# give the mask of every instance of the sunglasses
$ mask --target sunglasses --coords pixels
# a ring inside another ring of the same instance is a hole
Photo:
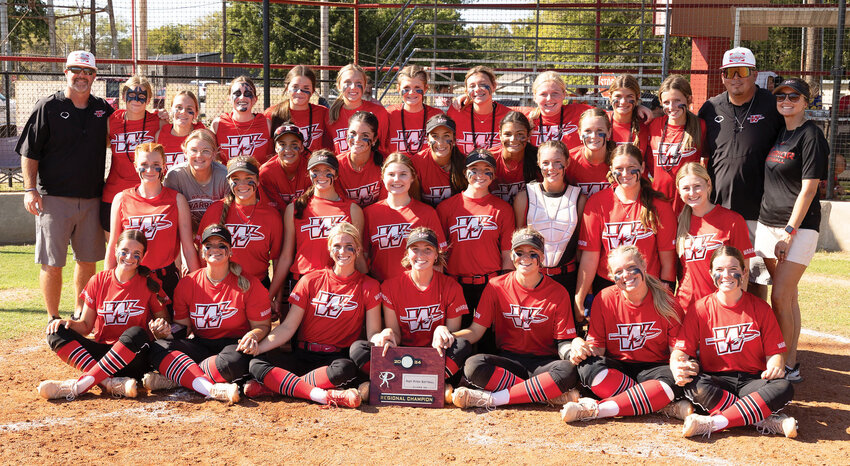
[[[96,71],[90,68],[88,68],[73,66],[75,67],[68,67],[67,70],[68,70],[75,74],[82,74],[87,76],[91,76],[95,74]]]
[[[801,98],[801,94],[797,93],[775,93],[776,102],[778,103],[782,102],[787,99],[794,103],[798,102]]]
[[[736,74],[741,78],[748,78],[754,69],[748,67],[742,66],[738,66],[736,67],[731,67],[721,70],[722,75],[727,79],[732,79]]]

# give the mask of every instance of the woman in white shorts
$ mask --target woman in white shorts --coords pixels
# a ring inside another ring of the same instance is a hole
[[[785,127],[767,157],[765,164],[765,186],[756,233],[755,246],[757,255],[764,258],[773,283],[771,302],[787,346],[785,379],[794,383],[802,381],[796,354],[801,325],[801,317],[798,299],[798,284],[816,249],[819,235],[818,231],[821,217],[818,189],[818,182],[826,177],[829,147],[821,129],[806,119],[805,112],[811,97],[809,85],[803,80],[792,78],[785,81],[774,89],[778,112],[785,118]]]

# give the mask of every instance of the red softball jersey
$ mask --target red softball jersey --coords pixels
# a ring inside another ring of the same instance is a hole
[[[340,110],[339,117],[335,122],[331,123],[328,116],[326,137],[323,146],[332,149],[335,154],[341,154],[349,150],[347,136],[349,120],[354,113],[361,111],[365,111],[374,114],[377,118],[379,123],[378,134],[379,149],[385,147],[385,142],[387,138],[389,121],[387,111],[383,106],[366,100],[362,100],[361,105],[354,109],[347,109],[343,106]]]
[[[104,344],[114,344],[126,329],[137,326],[147,330],[149,321],[155,313],[163,311],[163,306],[157,298],[158,295],[147,288],[147,279],[137,274],[126,283],[122,283],[115,277],[114,270],[106,270],[99,272],[90,279],[81,294],[85,304],[97,312],[93,329],[94,341]],[[167,301],[166,296],[161,290],[159,294]]]
[[[595,347],[605,349],[606,356],[620,361],[637,362],[669,362],[670,349],[675,345],[685,313],[673,298],[673,304],[678,320],[661,316],[656,310],[651,291],[647,293],[641,304],[635,305],[625,298],[617,286],[611,286],[601,291],[594,299],[591,311],[591,316],[587,340],[588,344]]]
[[[637,146],[641,153],[645,155],[649,142],[649,126],[643,123],[639,123],[639,128],[637,132],[633,131],[631,123],[620,123],[614,120],[612,116],[612,112],[608,111],[609,118],[611,118],[612,126],[612,139],[619,145],[630,143]]]
[[[555,115],[547,117],[541,116],[532,119],[531,114],[533,110],[528,112],[528,116],[533,128],[530,138],[530,143],[538,147],[543,143],[550,140],[559,140],[563,142],[569,150],[582,145],[579,130],[579,123],[581,114],[585,111],[594,107],[580,103],[570,103],[562,106],[562,110]]]
[[[300,196],[310,187],[312,183],[307,170],[307,153],[302,153],[293,178],[289,178],[277,156],[272,156],[266,163],[261,166],[259,171],[260,183],[266,202],[275,209],[283,216],[287,205]]]
[[[446,321],[469,313],[462,288],[455,280],[435,270],[432,279],[425,290],[420,290],[410,276],[411,272],[407,271],[401,274],[393,276],[382,283],[381,290],[384,305],[394,311],[401,331],[400,346],[424,347],[431,346],[434,332],[439,325],[446,325]]]
[[[187,160],[182,145],[187,136],[176,136],[172,134],[173,124],[167,124],[160,129],[156,142],[162,145],[166,155],[165,166],[166,172],[174,166],[188,161]],[[193,130],[205,128],[204,123],[198,122],[193,125]]]
[[[607,256],[610,251],[624,245],[635,245],[647,260],[647,272],[658,278],[660,271],[659,251],[669,251],[675,249],[677,222],[669,203],[656,199],[653,202],[657,212],[657,232],[643,226],[640,220],[641,203],[638,201],[626,204],[622,203],[616,195],[613,187],[602,191],[589,198],[584,210],[579,239],[579,249],[589,251],[600,251],[600,257],[597,272],[599,276],[610,280],[608,272]]]
[[[136,192],[136,188],[126,189],[122,194],[122,199],[118,214],[122,231],[130,229],[140,230],[144,234],[147,241],[147,250],[142,260],[142,264],[152,270],[156,270],[173,264],[180,251],[179,234],[179,217],[177,203],[177,191],[163,186],[160,194],[152,199],[145,199]]]
[[[331,269],[327,268],[309,273],[299,280],[288,299],[290,304],[303,308],[304,314],[297,333],[296,341],[332,345],[342,349],[348,347],[361,337],[364,328],[366,312],[381,304],[380,284],[374,279],[356,271],[348,277],[340,277]]]
[[[310,103],[307,110],[294,110],[290,108],[290,121],[298,127],[303,137],[303,143],[305,148],[312,152],[319,149],[325,148],[324,141],[327,130],[327,115],[328,109],[323,106]],[[274,107],[270,107],[264,111],[264,115],[271,121],[273,117],[272,112]],[[274,155],[274,141],[271,141],[272,149],[270,157]],[[272,132],[276,129],[272,127]]]
[[[511,206],[492,194],[476,199],[468,197],[462,192],[437,205],[437,212],[444,232],[449,243],[449,257],[446,270],[450,275],[459,276],[485,275],[502,270],[501,251],[511,250],[511,237],[515,224],[514,214]]]
[[[238,156],[252,156],[261,164],[265,163],[270,154],[274,154],[274,146],[269,133],[268,120],[264,114],[254,114],[254,118],[248,122],[238,122],[234,120],[231,113],[224,113],[219,118],[216,134],[216,138],[220,148],[220,156],[222,163],[226,165],[229,159]]]
[[[440,109],[425,105],[422,111],[413,113],[403,110],[403,103],[387,108],[389,125],[388,136],[385,141],[384,152],[388,154],[395,152],[403,152],[410,156],[418,153],[424,149],[428,148],[427,134],[425,130],[427,120],[435,115],[443,113]]]
[[[500,123],[504,116],[512,110],[508,107],[493,101],[493,111],[483,115],[473,114],[473,105],[468,105],[458,112],[452,105],[448,110],[446,114],[456,122],[456,143],[462,153],[467,154],[476,148],[482,148],[490,150],[501,147],[501,142],[499,138]]]
[[[753,246],[749,238],[748,228],[742,215],[716,204],[713,209],[702,217],[692,216],[689,230],[684,242],[684,252],[679,257],[682,273],[676,293],[680,305],[685,309],[689,308],[690,304],[716,290],[710,270],[710,259],[713,251],[724,245],[734,246],[742,252],[745,258],[751,258],[755,256]]]
[[[415,169],[420,182],[422,197],[423,201],[435,207],[441,202],[452,196],[450,173],[442,169],[434,160],[429,148],[425,148],[422,152],[411,157]]]
[[[366,164],[358,171],[353,168],[351,162],[351,156],[350,152],[346,152],[338,156],[339,164],[339,176],[334,186],[339,186],[346,197],[357,203],[360,207],[365,207],[373,204],[379,200],[387,198],[387,193],[382,181],[381,168],[373,161],[371,154]]]
[[[329,255],[327,241],[329,233],[333,226],[342,221],[351,222],[351,206],[355,203],[345,198],[338,201],[332,201],[313,196],[309,201],[303,213],[302,218],[294,218],[295,235],[296,243],[294,260],[290,270],[293,274],[303,275],[316,270],[322,269],[328,266],[331,260]]]
[[[497,346],[500,350],[525,355],[557,356],[556,340],[565,340],[575,338],[576,332],[573,323],[571,298],[565,288],[547,276],[543,276],[542,281],[533,289],[525,288],[516,281],[516,271],[490,280],[483,291],[479,304],[475,311],[474,322],[488,328],[493,326]]]
[[[751,294],[744,292],[741,298],[735,305],[728,307],[720,303],[715,294],[713,293],[695,302],[686,314],[675,348],[680,350],[693,357],[699,356],[701,370],[708,373],[734,371],[750,373],[760,373],[766,369],[766,359],[773,355],[785,352],[786,348],[781,331],[771,308],[766,302]]]
[[[569,155],[570,161],[565,173],[566,180],[572,185],[580,187],[583,194],[589,197],[612,186],[606,177],[610,167],[603,161],[599,163],[590,163],[584,155],[584,146],[581,145],[570,150]]]
[[[494,157],[497,163],[495,179],[491,185],[491,193],[498,196],[501,199],[511,204],[517,193],[525,191],[527,183],[534,180],[525,180],[522,161],[506,161],[503,156],[503,149],[501,147],[492,151]],[[541,178],[536,181],[542,181]]]
[[[412,199],[409,204],[397,210],[390,207],[384,199],[364,209],[365,223],[365,239],[370,245],[370,254],[371,262],[370,269],[371,275],[380,281],[396,276],[404,272],[401,262],[406,250],[406,240],[408,233],[412,228],[421,226],[433,229],[437,235],[440,249],[445,249],[447,245],[443,229],[435,209],[422,202]]]
[[[232,255],[231,260],[243,266],[243,272],[256,278],[261,281],[267,277],[270,261],[277,260],[280,255],[283,239],[283,227],[281,217],[276,209],[261,201],[254,205],[248,206],[242,206],[234,202],[230,205],[225,224],[232,237]],[[205,213],[199,225],[198,232],[194,241],[200,246],[201,234],[208,225],[220,222],[224,202],[220,200],[212,204]]]
[[[694,147],[682,150],[681,146],[685,127],[668,124],[666,118],[657,118],[650,123],[649,129],[650,137],[648,151],[644,153],[648,173],[652,175],[652,186],[672,200],[673,209],[676,216],[680,213],[684,205],[679,196],[675,184],[675,177],[681,167],[689,162],[699,162],[704,155],[701,149]],[[705,140],[706,128],[703,120],[699,119],[701,135],[700,147],[705,147]]]
[[[103,202],[111,203],[116,195],[126,189],[140,185],[140,179],[134,164],[136,146],[144,143],[153,142],[155,134],[159,129],[159,118],[154,112],[146,112],[142,119],[129,121],[125,120],[126,110],[116,110],[109,118],[109,139],[111,154],[111,164],[102,195]]]

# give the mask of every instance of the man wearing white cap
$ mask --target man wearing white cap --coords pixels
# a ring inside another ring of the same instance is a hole
[[[99,209],[104,179],[107,132],[107,120],[113,109],[104,99],[91,96],[91,87],[95,79],[97,70],[94,55],[85,51],[74,51],[68,56],[65,67],[66,88],[38,101],[20,136],[16,149],[21,158],[25,192],[24,203],[26,210],[36,217],[36,241],[35,262],[41,264],[39,280],[49,318],[58,318],[62,281],[62,269],[65,265],[68,242],[72,245],[76,264],[74,276],[77,310],[82,306],[80,294],[95,270],[95,264],[105,254],[104,237],[99,220]]]
[[[706,153],[708,157],[708,169],[713,185],[713,201],[742,215],[747,222],[750,232],[750,240],[753,241],[758,218],[764,183],[764,166],[766,158],[784,124],[784,120],[776,110],[775,98],[765,89],[761,89],[755,84],[758,73],[755,58],[751,50],[741,47],[727,50],[724,54],[720,71],[726,92],[705,101],[698,114],[706,123]],[[769,277],[761,260],[750,260],[750,284],[749,291],[765,299]]]

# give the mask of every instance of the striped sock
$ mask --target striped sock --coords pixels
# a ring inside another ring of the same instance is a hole
[[[225,383],[229,382],[219,371],[216,365],[217,356],[213,355],[205,359],[200,363],[200,367],[206,376],[211,380],[216,383]]]
[[[86,372],[96,365],[97,362],[86,349],[81,346],[79,342],[75,341],[70,341],[55,352],[63,362],[83,372]]]
[[[328,374],[328,366],[322,366],[300,377],[303,380],[308,384],[312,386],[324,389],[331,389],[336,387],[329,379]]]
[[[619,416],[632,416],[648,414],[657,411],[671,402],[673,398],[673,391],[662,382],[655,380],[650,380],[633,386],[624,392],[599,402],[599,418]]]
[[[445,378],[448,379],[458,372],[459,368],[458,364],[452,359],[446,356],[445,361]]]
[[[315,388],[294,374],[281,368],[275,367],[269,371],[261,382],[268,388],[285,396],[311,400],[311,391]]]
[[[483,389],[493,392],[504,390],[525,381],[503,368],[496,366],[493,373],[486,384]]]
[[[509,399],[507,404],[514,404],[536,402],[543,402],[549,399],[561,395],[562,391],[553,379],[550,373],[545,372],[513,386],[507,389],[509,394]]]
[[[209,390],[213,383],[204,373],[196,363],[184,353],[177,351],[170,351],[163,359],[158,368],[159,372],[184,387],[198,392],[205,396],[209,395]]]
[[[619,394],[635,386],[635,381],[620,371],[618,370],[609,368],[602,371],[593,379],[590,390],[601,399],[607,399]]]
[[[727,428],[754,424],[763,420],[771,414],[771,411],[758,393],[754,392],[744,397],[740,398],[728,408],[723,411],[719,414],[728,420]]]
[[[78,394],[82,394],[94,385],[98,384],[106,378],[111,377],[132,361],[135,357],[135,353],[118,340],[113,346],[100,360],[97,364],[83,374],[78,380],[76,385]]]
[[[722,394],[721,398],[715,406],[708,409],[709,414],[713,415],[718,414],[730,407],[740,399],[737,396],[725,390],[721,390]]]

